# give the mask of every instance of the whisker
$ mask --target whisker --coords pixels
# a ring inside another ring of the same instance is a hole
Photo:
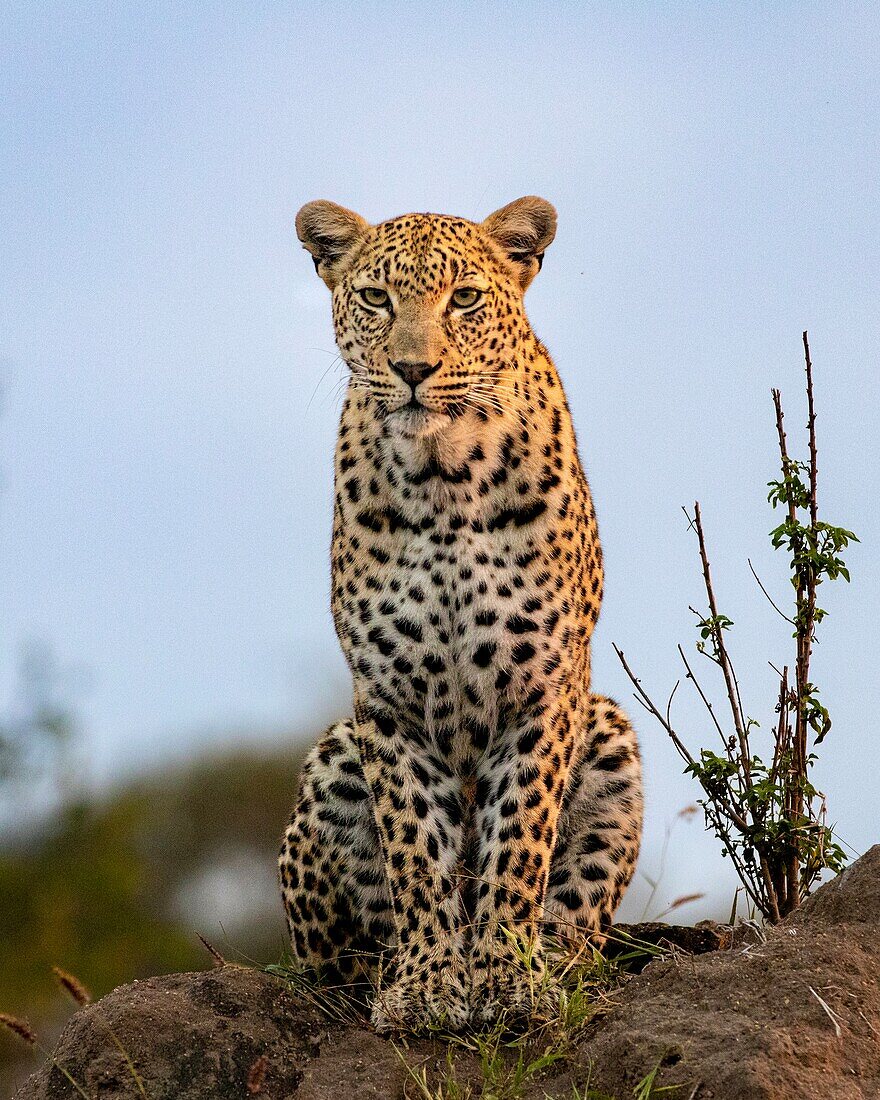
[[[507,402],[511,405],[519,402],[520,395],[514,392],[510,391],[499,390],[495,388],[490,388],[475,386],[471,388],[471,392],[483,396],[493,397],[501,401]]]
[[[514,387],[504,383],[497,383],[489,384],[477,382],[473,384],[471,388],[477,389],[483,392],[496,392],[512,394],[518,396],[522,396],[522,391],[520,387]]]
[[[320,387],[327,375],[337,364],[342,362],[342,356],[337,355],[326,368],[321,375],[316,384],[313,390],[306,407],[307,413]]]
[[[515,406],[507,395],[502,396],[490,390],[475,386],[470,390],[484,408],[491,408],[500,413],[507,412],[524,427],[529,426],[524,410]]]

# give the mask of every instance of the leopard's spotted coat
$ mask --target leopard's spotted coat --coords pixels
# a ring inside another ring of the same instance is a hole
[[[522,297],[555,233],[555,210],[540,198],[515,201],[480,224],[449,216],[413,214],[373,226],[330,202],[310,203],[297,216],[298,233],[332,292],[337,345],[352,371],[337,443],[331,603],[336,629],[354,678],[355,716],[332,727],[308,756],[279,864],[294,954],[303,966],[347,968],[354,953],[384,948],[390,953],[393,978],[377,996],[372,1015],[380,1028],[489,1022],[503,1010],[527,1012],[541,966],[541,928],[584,936],[607,926],[634,871],[640,841],[642,801],[638,745],[631,724],[613,701],[590,693],[590,637],[599,613],[603,574],[595,516],[562,386],[553,363],[526,320]],[[531,974],[523,964],[517,940],[531,944]]]

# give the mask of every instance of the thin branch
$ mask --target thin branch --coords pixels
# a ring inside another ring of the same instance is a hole
[[[800,816],[803,810],[802,789],[798,777],[806,773],[806,741],[804,706],[804,695],[809,663],[808,648],[804,637],[807,627],[812,634],[812,622],[806,622],[804,571],[794,564],[796,585],[796,628],[795,694],[797,699],[791,782],[786,784],[787,812],[792,820]],[[791,461],[788,455],[780,390],[772,389],[772,394],[776,415],[777,432],[781,459],[783,482],[791,475]],[[795,908],[799,900],[799,867],[800,859],[797,848],[793,847],[787,862],[787,879],[788,907]],[[797,503],[790,489],[787,496],[789,522],[793,531],[798,528]]]
[[[818,472],[817,449],[815,425],[816,417],[814,405],[812,367],[807,330],[803,334],[808,412],[808,430],[810,458],[809,467],[809,506],[811,535],[814,548],[818,527]],[[810,678],[809,671],[815,623],[816,593],[817,582],[815,568],[810,564],[806,569],[806,587],[807,605],[803,625],[803,664],[801,684],[804,689]],[[806,729],[802,728],[802,737],[804,758],[806,754]],[[805,702],[799,694],[799,718]]]
[[[777,433],[783,472],[783,479],[787,475],[791,461],[788,455],[786,437],[784,426],[784,415],[781,402],[781,393],[780,389],[772,388],[771,393],[775,408]],[[796,507],[793,499],[788,499],[788,505],[789,517],[792,522],[796,522]]]
[[[729,756],[730,758],[730,751],[727,738],[716,717],[712,703],[707,697],[701,687],[687,660],[683,647],[679,644],[677,648],[687,672],[687,678],[691,680],[700,696],[711,718]]]
[[[797,624],[781,610],[769,594],[756,572],[750,559],[746,559],[753,576],[761,590],[771,605],[784,620],[793,626]]]
[[[816,416],[814,406],[812,370],[812,365],[807,330],[802,335],[805,357],[805,362],[808,409],[808,424],[810,459],[810,514],[811,526],[815,529],[818,523],[817,489],[818,479],[817,451],[815,427]]]
[[[779,923],[780,919],[780,914],[779,901],[777,895],[777,891],[766,857],[761,853],[759,853],[760,867],[764,885],[767,902],[769,906],[770,911],[768,915],[774,924]]]
[[[743,727],[747,755],[745,759],[746,765],[745,771],[748,777],[750,768],[750,764],[749,729],[742,703],[739,684],[732,662],[729,662],[730,671],[733,682],[737,704]]]
[[[636,697],[655,718],[659,721],[670,737],[679,753],[686,762],[691,765],[696,762],[671,725],[658,709],[642,687],[641,682],[632,671],[627,663],[623,652],[616,644],[612,643],[613,648],[636,691]]]
[[[630,680],[636,689],[638,699],[646,708],[662,725],[670,737],[683,759],[690,765],[695,765],[696,761],[682,741],[678,734],[649,697],[642,686],[640,681],[631,670],[622,651],[617,645],[612,643],[613,648]],[[748,830],[748,824],[732,805],[721,799],[715,794],[707,790],[708,797],[716,803],[740,830]]]
[[[713,629],[719,661],[723,673],[736,734],[739,742],[746,780],[750,783],[750,763],[751,755],[735,677],[730,659],[724,641],[722,628],[717,623],[718,613],[701,519],[700,504],[696,502],[694,508],[694,522],[698,538],[700,556],[705,586],[711,614],[714,621]]]
[[[769,903],[760,896],[760,891],[755,887],[762,881],[750,873],[737,852],[735,844],[731,841],[730,833],[726,826],[722,813],[727,813],[726,807],[704,788],[715,816],[712,826],[720,840],[732,863],[735,871],[744,889],[754,904],[765,916],[769,916],[770,910]],[[704,811],[709,822],[709,807],[703,802]]]
[[[771,783],[775,786],[782,760],[789,747],[790,739],[790,724],[788,718],[789,708],[788,667],[786,665],[782,672],[778,673],[780,677],[780,687],[778,701],[779,719],[775,733],[773,762],[770,775]]]
[[[666,715],[667,724],[671,725],[671,709],[674,697],[681,682],[677,680],[671,692],[667,702]]]

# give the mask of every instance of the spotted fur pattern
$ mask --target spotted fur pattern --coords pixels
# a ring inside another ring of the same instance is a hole
[[[636,733],[615,702],[590,693],[590,637],[600,609],[603,573],[595,515],[562,386],[552,361],[527,322],[522,297],[555,233],[555,211],[540,198],[515,201],[480,224],[440,215],[409,215],[374,226],[330,202],[311,203],[298,214],[297,231],[332,293],[337,344],[351,371],[337,445],[332,570],[333,621],[354,680],[354,717],[331,727],[309,755],[281,853],[280,873],[293,950],[302,966],[349,972],[358,953],[386,951],[386,977],[372,1010],[378,1028],[487,1023],[506,1013],[528,1012],[542,967],[542,931],[583,938],[606,928],[634,871],[641,831],[641,775]]]

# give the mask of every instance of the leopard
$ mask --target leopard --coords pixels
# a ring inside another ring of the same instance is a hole
[[[644,796],[638,738],[629,717],[612,699],[591,692],[591,638],[603,595],[603,560],[595,513],[560,375],[527,319],[523,300],[557,232],[557,210],[545,199],[526,195],[481,220],[416,212],[374,224],[327,199],[307,203],[296,216],[297,235],[331,294],[335,340],[348,377],[336,446],[331,571],[331,617],[353,680],[353,715],[333,725],[309,752],[301,771],[297,800],[280,848],[280,883],[294,963],[301,970],[353,981],[367,957],[378,958],[381,980],[371,987],[371,1020],[377,1031],[481,1028],[536,1012],[536,989],[552,997],[547,942],[600,943],[637,866]]]

